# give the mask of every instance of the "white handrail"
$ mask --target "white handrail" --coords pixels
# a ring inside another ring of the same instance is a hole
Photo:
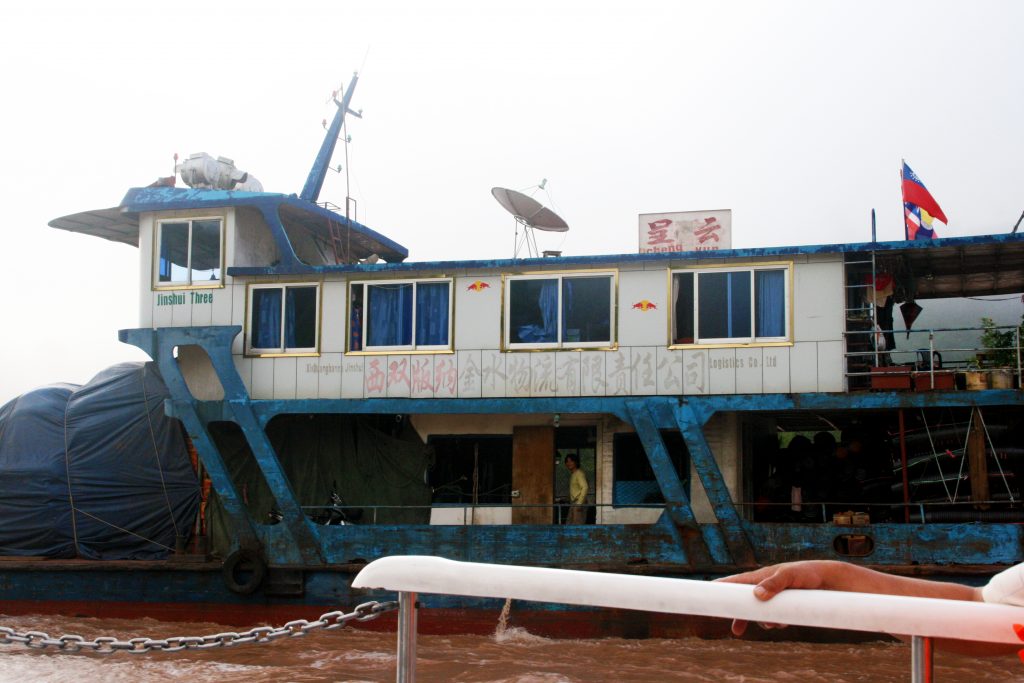
[[[755,599],[750,585],[693,580],[454,561],[430,556],[392,556],[370,562],[352,581],[353,588],[376,588],[401,592],[499,598],[715,617],[839,629],[1014,644],[1021,644],[1013,629],[1013,623],[1024,623],[1024,609],[1003,605],[911,597],[815,590],[787,590],[766,603]]]

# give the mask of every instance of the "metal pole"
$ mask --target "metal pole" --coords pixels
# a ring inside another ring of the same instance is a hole
[[[399,606],[397,640],[397,668],[396,679],[397,683],[414,683],[416,671],[417,629],[416,592],[399,592],[398,597]]]
[[[911,683],[933,683],[933,642],[931,638],[914,635],[912,639],[911,650]]]
[[[901,407],[898,412],[899,437],[903,490],[904,516],[904,523],[910,523],[908,461],[907,456],[904,411]],[[921,523],[924,523],[923,512]]]
[[[934,338],[934,331],[929,329],[929,374],[930,388],[934,390],[935,388],[935,365],[934,361],[935,357]]]

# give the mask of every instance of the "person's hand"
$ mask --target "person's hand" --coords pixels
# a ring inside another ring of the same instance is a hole
[[[785,589],[818,589],[823,587],[828,563],[821,561],[803,561],[775,565],[748,572],[725,577],[717,581],[754,585],[753,595],[759,600],[767,601]],[[737,619],[732,622],[732,633],[740,637],[746,630],[748,621]],[[784,628],[782,624],[759,622],[760,627],[767,629]]]

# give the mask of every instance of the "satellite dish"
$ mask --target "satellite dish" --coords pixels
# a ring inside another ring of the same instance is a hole
[[[554,212],[547,208],[531,197],[514,190],[494,186],[491,191],[496,200],[516,218],[516,233],[513,258],[517,257],[522,245],[526,245],[529,256],[535,257],[540,255],[532,231],[535,229],[548,232],[565,232],[569,230],[568,224]],[[520,240],[518,226],[523,225],[523,235]]]
[[[569,230],[569,226],[561,217],[532,198],[518,191],[498,187],[492,188],[492,194],[505,209],[528,227],[551,232],[565,232]]]

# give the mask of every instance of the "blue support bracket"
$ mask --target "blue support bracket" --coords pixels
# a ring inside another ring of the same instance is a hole
[[[699,565],[710,565],[713,556],[716,562],[726,562],[728,558],[723,558],[724,549],[709,549],[708,540],[702,533],[693,513],[692,506],[672,463],[646,400],[627,400],[626,405],[633,425],[641,441],[666,503],[665,515],[669,516],[680,534],[683,549],[690,564]]]
[[[238,326],[214,326],[120,330],[119,340],[139,347],[155,360],[172,398],[169,414],[182,420],[194,441],[211,478],[211,484],[224,504],[239,545],[258,546],[257,535],[222,457],[206,429],[207,421],[199,416],[230,417],[239,425],[283,516],[282,524],[288,533],[273,535],[284,542],[274,542],[267,559],[279,563],[319,564],[323,562],[319,536],[313,524],[304,514],[259,420],[253,410],[243,383],[234,365],[231,354],[231,342],[242,329]],[[207,354],[226,394],[221,411],[213,411],[210,402],[199,403],[191,394],[174,357],[174,347],[200,346]]]
[[[211,479],[211,486],[217,494],[230,521],[235,541],[241,547],[257,547],[259,542],[241,498],[233,483],[223,458],[206,428],[206,422],[200,419],[196,406],[173,356],[173,348],[178,345],[176,335],[162,335],[159,330],[147,329],[131,329],[118,332],[120,341],[136,346],[149,355],[157,364],[162,378],[172,397],[165,408],[168,415],[182,421],[190,438],[201,455],[204,466]]]
[[[282,516],[281,523],[287,531],[287,537],[291,540],[284,547],[273,547],[275,559],[284,562],[292,562],[297,559],[306,564],[321,564],[323,560],[319,534],[311,521],[304,513],[260,420],[256,416],[248,400],[231,400],[229,405],[236,422],[240,427],[255,459],[274,498],[278,510]]]
[[[722,475],[704,435],[703,429],[710,414],[696,412],[689,402],[681,402],[674,408],[674,419],[687,446],[695,471],[700,479],[718,521],[718,527],[723,534],[733,563],[740,566],[754,566],[756,562],[755,553],[738,514]]]

